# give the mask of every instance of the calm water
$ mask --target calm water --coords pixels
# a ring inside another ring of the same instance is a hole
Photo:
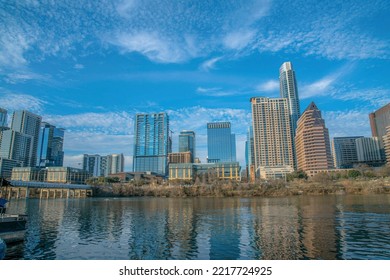
[[[390,195],[370,195],[366,196],[325,196],[273,198],[193,198],[182,199],[160,198],[90,199],[12,200],[9,212],[27,213],[29,217],[28,231],[24,242],[8,247],[6,259],[186,259],[390,259]]]

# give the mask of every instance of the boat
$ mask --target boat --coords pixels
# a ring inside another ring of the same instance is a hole
[[[25,236],[27,221],[27,215],[21,214],[12,214],[6,213],[6,208],[5,204],[10,201],[0,197],[0,238],[6,243],[13,243],[23,241]],[[2,178],[1,179],[0,184],[0,188],[3,187],[11,186],[10,182]]]

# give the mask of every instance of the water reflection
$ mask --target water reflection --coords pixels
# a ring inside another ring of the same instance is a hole
[[[183,199],[159,198],[98,199],[14,200],[10,210],[29,214],[28,232],[24,243],[9,246],[6,258],[11,259],[390,259],[390,228],[390,196],[371,195],[367,196],[303,196],[280,198],[205,198]]]

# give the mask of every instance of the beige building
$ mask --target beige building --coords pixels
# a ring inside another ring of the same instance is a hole
[[[191,163],[192,161],[192,155],[190,151],[186,152],[170,153],[168,155],[168,163]]]
[[[390,125],[386,127],[386,133],[383,137],[384,147],[386,159],[387,164],[390,165]]]
[[[223,180],[234,180],[239,181],[241,180],[240,171],[241,169],[238,162],[220,162],[216,163],[211,163],[201,164],[187,163],[169,164],[169,180],[184,180],[193,181],[199,175],[207,174],[212,177]]]
[[[254,97],[250,99],[252,110],[253,142],[254,150],[254,156],[256,175],[263,178],[268,176],[266,174],[273,174],[272,169],[274,168],[276,173],[277,172],[282,169],[294,168],[293,149],[293,145],[290,121],[290,115],[287,100],[286,98],[276,98]],[[270,171],[263,175],[259,174],[265,168]]]
[[[386,133],[386,127],[390,125],[390,103],[388,103],[388,104],[382,107],[381,108],[374,112],[369,114],[370,124],[373,138],[374,137],[378,137],[380,149],[381,149],[381,156],[383,160],[385,156],[384,150],[384,146],[383,137]]]
[[[325,125],[325,122],[322,118],[320,110],[317,107],[314,102],[311,102],[298,121],[295,142],[298,169],[305,171],[314,170],[325,170],[334,168],[329,138],[329,132]]]

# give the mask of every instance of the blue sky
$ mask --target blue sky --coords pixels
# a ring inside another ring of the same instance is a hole
[[[197,132],[197,154],[203,162],[207,155],[206,123],[212,121],[230,121],[237,140],[237,159],[244,163],[244,144],[250,119],[250,96],[279,97],[278,70],[283,61],[292,61],[296,73],[302,112],[313,100],[322,112],[331,137],[353,135],[370,136],[368,114],[390,102],[390,1],[303,1],[263,0],[221,1],[129,0],[76,1],[0,0],[0,106],[10,111],[24,109],[42,115],[44,121],[65,129],[65,164],[78,167],[83,153],[124,153],[126,157],[126,169],[130,171],[132,163],[134,115],[139,112],[168,112],[173,136],[173,149],[177,149],[178,133],[185,128]]]

